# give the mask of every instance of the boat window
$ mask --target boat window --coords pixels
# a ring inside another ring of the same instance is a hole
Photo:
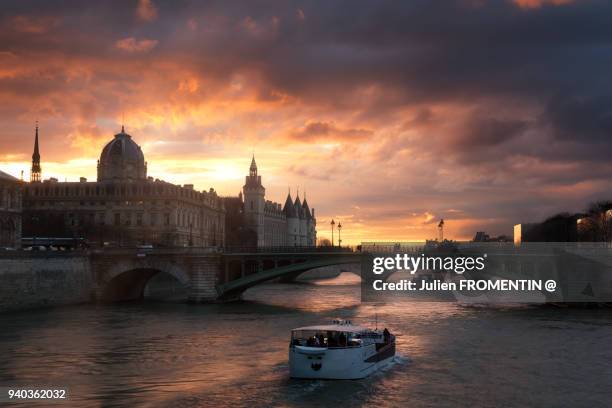
[[[340,331],[328,331],[306,330],[294,330],[292,332],[291,345],[295,345],[313,347],[340,348],[353,347],[358,347],[362,345],[362,340],[359,333],[346,332]]]

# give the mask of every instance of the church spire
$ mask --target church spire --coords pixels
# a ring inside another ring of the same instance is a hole
[[[39,151],[38,128],[38,121],[36,121],[35,136],[34,147],[34,151],[32,157],[32,165],[31,169],[30,182],[41,182],[41,176],[40,155]]]

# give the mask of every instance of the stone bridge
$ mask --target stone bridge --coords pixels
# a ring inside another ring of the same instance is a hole
[[[95,250],[90,252],[90,265],[96,287],[96,298],[105,301],[131,300],[141,298],[148,281],[156,274],[163,273],[171,275],[188,288],[190,302],[211,302],[237,299],[247,289],[260,283],[276,279],[291,280],[311,269],[327,266],[356,263],[361,262],[361,254],[342,248],[292,248],[282,248],[232,249],[221,252],[209,249],[196,248],[114,249]]]

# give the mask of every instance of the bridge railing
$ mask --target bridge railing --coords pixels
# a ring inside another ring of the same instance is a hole
[[[68,250],[64,251],[40,250],[8,250],[2,249],[0,252],[0,259],[33,259],[56,258],[83,257],[88,255],[88,251],[84,250]]]
[[[322,253],[354,253],[353,249],[346,247],[294,247],[285,246],[263,247],[241,246],[234,246],[230,247],[120,247],[92,249],[88,252],[102,254],[106,253],[117,254],[128,254],[132,253],[153,254],[169,254],[180,255],[209,253],[224,254],[266,254],[275,253],[279,254]]]
[[[239,253],[303,253],[307,252],[312,253],[352,253],[353,249],[346,247],[333,247],[329,246],[319,247],[307,247],[303,246],[299,247],[293,246],[280,246],[258,247],[248,247],[238,246],[234,247],[228,247],[222,248],[221,251],[228,254]]]

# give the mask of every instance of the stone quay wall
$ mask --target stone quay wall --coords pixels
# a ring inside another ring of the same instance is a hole
[[[63,253],[59,254],[43,252],[34,252],[28,253],[20,251],[13,254],[5,253],[0,256],[0,312],[14,311],[45,307],[84,303],[91,300],[94,289],[94,282],[87,255],[79,253],[71,254]]]

